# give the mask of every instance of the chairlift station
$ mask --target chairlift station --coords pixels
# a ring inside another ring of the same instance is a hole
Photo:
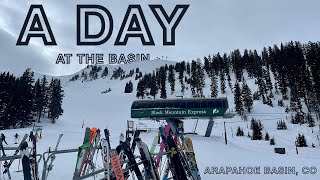
[[[206,137],[210,136],[212,130],[213,124],[213,118],[223,117],[228,108],[229,108],[227,98],[187,98],[183,99],[176,99],[154,100],[137,100],[133,102],[131,109],[131,118],[141,119],[160,120],[166,120],[170,124],[176,124],[175,121],[179,121],[181,119],[196,119],[194,118],[203,119],[209,119],[209,123],[207,128]]]

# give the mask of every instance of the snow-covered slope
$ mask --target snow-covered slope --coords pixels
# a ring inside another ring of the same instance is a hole
[[[232,180],[242,178],[248,180],[260,179],[265,180],[275,179],[288,180],[320,180],[320,145],[317,136],[319,136],[319,121],[316,122],[317,126],[311,129],[305,125],[294,125],[289,122],[290,114],[284,113],[284,109],[277,106],[272,107],[262,104],[261,101],[255,101],[252,114],[248,114],[248,120],[254,117],[262,121],[264,127],[263,134],[267,131],[271,137],[275,137],[276,145],[271,147],[268,141],[251,141],[247,136],[239,137],[235,136],[236,130],[238,126],[242,127],[246,135],[250,130],[250,121],[244,121],[238,116],[231,119],[216,119],[211,138],[207,138],[203,137],[208,121],[200,119],[197,128],[198,135],[190,135],[194,145],[197,160],[202,178],[206,180],[216,179],[223,180]],[[59,133],[64,133],[63,137],[61,141],[60,149],[71,148],[76,148],[80,146],[83,140],[84,130],[81,125],[84,121],[84,127],[96,127],[102,129],[106,128],[110,129],[111,137],[111,146],[115,147],[118,143],[120,133],[125,131],[126,125],[126,121],[130,119],[130,108],[133,101],[136,100],[135,93],[127,94],[123,93],[125,85],[129,80],[133,81],[135,90],[137,81],[132,77],[121,80],[110,80],[110,72],[108,77],[90,81],[69,81],[71,77],[75,75],[59,77],[62,81],[64,86],[65,96],[63,103],[64,114],[57,120],[56,124],[51,124],[47,119],[42,119],[43,133],[42,132],[43,139],[39,140],[38,145],[38,152],[43,153],[50,147],[54,147]],[[54,169],[49,175],[49,180],[60,179],[71,179],[73,174],[76,161],[76,153],[58,155],[54,163]],[[220,175],[205,173],[206,168],[217,167],[240,167],[260,167],[260,174],[219,174]],[[146,61],[120,66],[127,71],[139,67],[141,72],[152,72],[154,69],[166,64],[173,64],[176,62],[168,61]],[[264,167],[281,167],[295,167],[295,171],[299,174],[274,174],[270,175],[264,174]],[[308,144],[314,143],[317,147],[298,148],[299,152],[297,156],[294,142],[298,133],[303,133],[306,137]],[[10,147],[13,144],[13,136],[17,131],[21,137],[23,133],[29,133],[31,128],[8,130],[3,131],[8,138]],[[15,161],[11,168],[13,179],[22,179],[22,174],[14,171],[18,169],[18,161]],[[315,175],[305,175],[301,172],[303,167],[316,167],[318,171]],[[135,120],[135,124],[142,123],[147,124],[149,128],[156,128],[160,126],[162,122],[144,121]],[[276,122],[282,118],[287,124],[289,130],[281,131],[277,130]],[[219,94],[219,96],[227,96],[231,110],[234,106],[233,95],[230,88],[228,86],[226,95]],[[187,119],[185,122],[185,132],[192,132],[195,121],[194,119]],[[150,145],[156,132],[142,134],[142,139]],[[167,86],[168,98],[176,98],[175,96],[180,94],[180,86],[177,82],[176,87],[176,93],[170,95],[169,83]],[[286,148],[286,155],[274,154],[274,147],[281,147]],[[207,78],[204,93],[207,97],[210,93],[210,80]],[[246,79],[247,83],[254,92],[257,88],[253,79]],[[225,144],[224,135],[224,126],[223,122],[226,122],[228,145]],[[113,89],[111,92],[102,94],[101,92],[109,88]],[[190,89],[185,92],[185,97],[191,97]],[[88,68],[75,73],[81,75],[82,71],[90,72]],[[102,168],[102,163],[98,156],[97,163]],[[119,66],[108,66],[110,71]],[[42,163],[40,163],[39,169],[40,175],[42,171]],[[275,96],[274,105],[280,97]]]

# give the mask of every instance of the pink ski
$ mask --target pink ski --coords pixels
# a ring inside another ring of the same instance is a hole
[[[157,157],[156,161],[156,165],[158,168],[162,159],[162,156],[158,156],[160,157]],[[166,138],[168,135],[170,130],[170,126],[168,125],[166,125],[165,128]],[[165,148],[163,141],[162,143],[161,141],[159,153],[163,152]]]

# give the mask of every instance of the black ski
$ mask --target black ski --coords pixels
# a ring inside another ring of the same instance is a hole
[[[161,180],[157,172],[155,167],[154,162],[150,154],[150,152],[146,144],[142,142],[140,138],[136,138],[135,140],[141,156],[141,160],[143,163],[145,171],[145,179]]]
[[[134,155],[130,148],[129,143],[128,145],[127,140],[121,144],[122,148],[124,152],[128,158],[129,162],[128,162],[130,169],[134,171],[138,179],[139,180],[144,180],[139,168],[135,160]]]
[[[31,171],[30,164],[29,153],[28,148],[28,144],[25,140],[24,143],[23,141],[20,147],[20,152],[22,164],[23,170],[24,180],[31,180],[31,174],[30,169]]]
[[[168,149],[170,152],[171,163],[174,165],[175,173],[175,174],[177,177],[177,179],[187,179],[187,175],[183,166],[183,163],[181,161],[181,157],[179,156],[179,152],[176,144],[173,139],[171,135],[169,134],[167,139]]]
[[[32,153],[30,161],[31,161],[31,167],[33,180],[39,180],[38,175],[38,168],[36,154],[37,156],[36,151],[36,147],[37,137],[38,136],[34,135],[32,141],[33,145],[32,149]]]

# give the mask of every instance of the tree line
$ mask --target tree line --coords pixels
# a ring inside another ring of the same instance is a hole
[[[290,111],[300,113],[302,112],[302,102],[306,104],[308,112],[315,112],[319,115],[320,89],[320,42],[311,42],[304,44],[292,41],[287,43],[268,47],[264,47],[261,53],[256,50],[251,50],[245,49],[242,54],[239,49],[237,49],[229,53],[211,55],[188,62],[184,61],[169,65],[162,66],[151,73],[140,75],[136,89],[136,96],[139,98],[145,98],[149,96],[156,98],[159,92],[159,98],[166,99],[168,93],[173,94],[174,92],[183,94],[190,88],[193,98],[205,98],[204,89],[206,85],[206,78],[210,78],[210,97],[216,97],[220,94],[225,94],[228,86],[234,95],[235,110],[239,115],[243,115],[253,109],[253,100],[259,100],[270,106],[274,106],[273,101],[275,93],[283,96],[278,102],[278,106],[283,107],[284,101],[288,101],[289,106],[286,108],[286,112]],[[253,79],[259,90],[253,92],[246,83],[245,74],[249,79]],[[176,91],[178,85],[181,85],[180,92]],[[166,86],[170,85],[170,92],[167,92]],[[131,93],[132,85],[126,92]],[[230,81],[233,77],[236,81]],[[233,71],[234,77],[231,76]]]
[[[36,121],[40,122],[40,117],[44,117],[46,115],[51,121],[53,123],[63,114],[62,103],[64,95],[60,80],[52,78],[49,85],[46,76],[41,79],[34,80],[34,72],[30,69],[26,69],[26,70],[21,77],[17,77],[7,72],[0,73],[0,129],[19,128],[17,127],[23,128],[31,125]]]

